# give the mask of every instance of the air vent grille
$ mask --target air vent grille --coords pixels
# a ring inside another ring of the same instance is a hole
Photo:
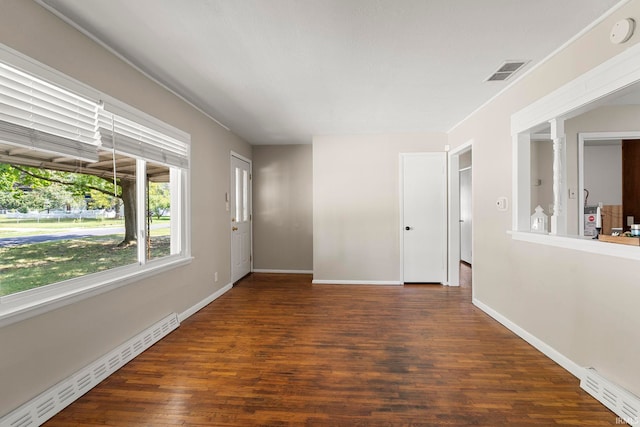
[[[178,316],[174,313],[134,337],[125,343],[78,372],[71,378],[59,383],[0,419],[0,427],[28,427],[41,425],[56,414],[139,354],[179,326]]]
[[[518,71],[524,67],[529,61],[506,61],[490,76],[485,81],[505,81]]]
[[[628,424],[637,426],[640,422],[640,399],[624,389],[608,381],[593,369],[586,369],[585,374],[581,381],[580,386],[591,395],[620,417],[624,421]]]

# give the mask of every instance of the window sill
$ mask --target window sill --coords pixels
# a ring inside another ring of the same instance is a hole
[[[640,260],[640,247],[598,241],[594,240],[590,237],[577,237],[561,236],[537,233],[518,231],[507,231],[511,236],[513,240],[521,241],[563,248],[591,253],[635,260]]]
[[[143,266],[136,264],[117,268],[42,287],[16,294],[0,297],[0,327],[21,321],[73,303],[91,297],[98,295],[184,265],[191,263],[192,257],[174,255],[158,260],[152,261]]]

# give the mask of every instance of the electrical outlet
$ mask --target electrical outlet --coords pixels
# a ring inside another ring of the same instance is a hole
[[[634,224],[634,216],[627,216],[627,226],[635,225]]]
[[[576,199],[577,197],[577,193],[575,189],[573,188],[571,188],[567,191],[569,191],[569,199]]]
[[[214,282],[218,282],[218,272],[215,272],[214,275]]]

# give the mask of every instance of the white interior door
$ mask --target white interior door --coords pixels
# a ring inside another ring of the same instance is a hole
[[[472,208],[471,204],[472,196],[472,169],[470,167],[460,171],[460,178],[459,182],[460,186],[460,259],[472,265]]]
[[[231,159],[231,192],[230,201],[231,223],[231,259],[232,265],[231,270],[232,284],[246,275],[251,271],[251,222],[252,218],[251,203],[251,164],[245,160],[232,156]]]
[[[446,237],[447,233],[446,210],[446,153],[414,153],[402,155],[401,160],[402,172],[402,215],[403,279],[405,283],[444,283],[446,276]]]

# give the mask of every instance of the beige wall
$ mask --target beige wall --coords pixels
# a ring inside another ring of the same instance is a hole
[[[638,31],[626,45],[618,46],[609,43],[609,31],[617,20],[629,17],[640,20],[640,1],[633,0],[559,54],[540,67],[454,129],[449,136],[449,142],[454,148],[473,138],[474,190],[473,194],[474,238],[474,298],[495,310],[579,365],[596,368],[600,373],[640,396],[640,368],[636,355],[640,353],[640,341],[636,339],[640,325],[636,307],[640,297],[638,282],[638,262],[512,240],[506,231],[511,229],[511,211],[501,212],[494,207],[498,196],[512,196],[512,139],[510,133],[510,118],[512,114],[637,42],[640,38]]]
[[[418,135],[338,136],[316,136],[313,141],[313,190],[314,280],[400,281],[400,251],[399,247],[400,231],[399,204],[399,153],[444,151],[447,139],[444,133]]]
[[[312,176],[312,145],[253,146],[253,203],[254,269],[308,271],[313,270]]]
[[[30,0],[1,0],[0,5],[0,42],[191,134],[192,144],[192,251],[194,259],[191,264],[168,272],[15,324],[0,328],[0,416],[6,413],[106,353],[171,312],[181,313],[230,282],[229,216],[225,209],[225,193],[229,188],[229,162],[231,150],[251,158],[251,147],[133,69]],[[215,284],[212,277],[217,270],[220,280]]]

